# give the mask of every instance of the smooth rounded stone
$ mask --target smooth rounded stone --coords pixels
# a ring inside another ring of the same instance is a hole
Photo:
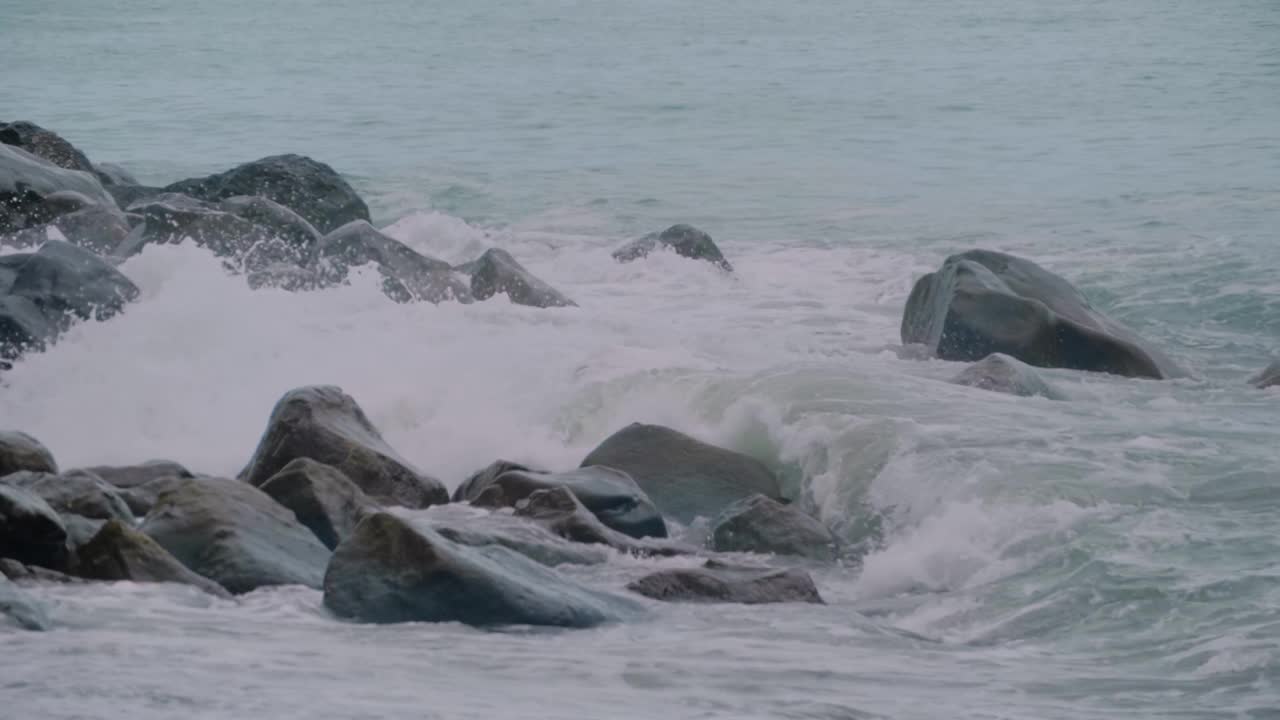
[[[98,205],[93,205],[82,209],[57,216],[49,225],[54,228],[70,243],[100,255],[111,254],[130,236],[131,228],[124,213],[114,208],[108,208]]]
[[[488,487],[492,485],[494,480],[501,475],[509,471],[542,472],[528,466],[510,461],[499,459],[472,475],[456,488],[451,497],[451,502],[470,502]]]
[[[158,459],[147,461],[136,465],[118,466],[97,466],[82,468],[81,470],[95,475],[118,489],[128,489],[143,485],[157,479],[166,477],[191,478],[196,476],[181,464],[171,460]]]
[[[31,300],[53,324],[58,316],[69,315],[81,319],[105,320],[118,313],[140,293],[138,287],[115,268],[93,253],[66,242],[50,240],[35,253],[22,253],[0,256],[0,293]],[[7,273],[11,279],[6,289],[4,279]]]
[[[129,581],[147,583],[178,583],[191,585],[218,597],[230,597],[229,593],[215,582],[191,571],[151,538],[119,520],[111,520],[103,525],[93,537],[77,548],[76,574],[88,579],[110,581]]]
[[[1064,279],[1027,260],[995,251],[973,250],[947,258],[940,270],[919,278],[906,302],[901,328],[902,343],[924,343],[936,357],[947,360],[976,361],[996,352],[1006,354],[1034,366],[1104,372],[1123,376],[1162,379],[1186,374],[1176,364],[1128,329],[1097,312],[1077,289]]]
[[[413,520],[422,523],[452,542],[474,547],[497,546],[507,548],[541,564],[553,567],[561,565],[596,565],[609,561],[610,553],[601,547],[573,542],[554,533],[542,524],[514,516],[507,511],[489,512],[464,504],[452,504],[436,506],[413,514]]]
[[[75,584],[84,583],[83,579],[74,577],[58,571],[38,566],[24,564],[11,558],[0,558],[0,575],[4,576],[18,584],[56,583],[65,584]]]
[[[335,386],[306,386],[289,391],[275,405],[255,454],[241,474],[242,479],[257,487],[297,458],[307,457],[338,469],[358,487],[378,502],[420,508],[448,502],[448,492],[440,481],[421,473],[387,444],[354,399]]]
[[[116,488],[92,473],[82,470],[74,470],[63,474],[24,471],[0,477],[0,483],[24,488],[40,496],[58,513],[78,515],[85,518],[107,520],[115,518],[132,521],[133,515],[124,499]]]
[[[728,507],[716,521],[710,537],[710,547],[717,552],[747,552],[782,555],[791,555],[826,561],[834,560],[838,553],[838,539],[822,523],[791,504],[784,504],[763,495],[753,495]]]
[[[452,542],[420,524],[383,512],[370,515],[358,525],[354,534],[337,547],[324,577],[324,604],[337,616],[372,623],[422,622],[457,622],[480,627],[520,625],[584,628],[620,620],[639,609],[630,601],[582,586],[553,570],[502,547],[466,547]]]
[[[352,533],[359,521],[369,512],[378,509],[378,505],[338,469],[307,458],[297,458],[262,484],[261,490],[294,513],[298,521],[311,530],[324,545],[332,549]]]
[[[113,163],[99,163],[94,166],[94,171],[101,183],[105,186],[121,185],[128,186],[134,186],[138,185],[138,181],[128,170],[117,164]]]
[[[561,486],[536,491],[516,503],[514,515],[520,518],[525,518],[538,523],[554,534],[573,542],[604,545],[624,553],[642,557],[692,554],[692,549],[679,547],[671,544],[639,540],[606,526],[589,509],[585,507],[569,488]]]
[[[1257,375],[1250,379],[1250,383],[1259,389],[1263,389],[1274,386],[1280,385],[1280,359],[1270,364],[1270,365]]]
[[[506,251],[498,248],[490,248],[478,259],[466,265],[466,272],[471,275],[470,290],[475,300],[485,300],[497,294],[506,294],[512,303],[535,307],[577,307],[576,303],[548,284],[530,273]]]
[[[954,384],[1024,397],[1039,396],[1054,400],[1065,400],[1066,396],[1041,378],[1033,368],[1007,355],[995,353],[968,367],[950,381]]]
[[[271,238],[265,229],[212,203],[206,202],[178,193],[169,192],[140,200],[128,206],[127,211],[143,216],[141,231],[132,233],[114,252],[117,257],[127,258],[137,254],[148,244],[177,244],[189,239],[221,258],[243,258],[261,244],[270,242]]]
[[[42,606],[17,585],[4,576],[0,576],[0,619],[3,623],[23,629],[36,631],[49,629],[51,625],[48,615]]]
[[[0,143],[0,235],[19,231],[29,227],[41,225],[50,220],[44,198],[59,191],[72,191],[77,192],[106,207],[114,207],[115,201],[92,174],[63,168],[16,147]]]
[[[0,478],[15,472],[23,471],[57,473],[57,464],[51,452],[35,438],[25,433],[14,431],[0,431]]]
[[[733,271],[732,267],[708,234],[687,224],[676,224],[659,233],[651,233],[627,244],[612,253],[614,259],[620,262],[627,262],[646,257],[652,252],[660,247],[669,248],[684,257],[708,261],[726,271]]]
[[[28,121],[0,122],[0,143],[20,148],[61,168],[87,172],[93,172],[95,168],[86,155],[71,143],[52,131],[48,130]]]
[[[317,266],[322,276],[330,283],[346,282],[350,269],[368,264],[376,265],[383,279],[383,293],[397,302],[424,301],[435,303],[451,300],[467,303],[473,302],[470,288],[456,276],[452,267],[446,262],[420,254],[399,241],[380,232],[366,221],[360,220],[348,223],[330,232],[318,241],[316,253]]]
[[[320,588],[330,551],[288,511],[260,490],[241,482],[220,478],[186,479],[162,494],[143,522],[141,530],[191,570],[218,583],[233,594],[243,594],[262,587],[295,584]]]
[[[492,478],[487,484],[471,483],[465,500],[487,507],[514,507],[518,501],[528,497],[536,491],[558,487],[567,487],[579,501],[607,527],[632,537],[667,537],[667,529],[661,514],[650,499],[629,475],[612,467],[590,466],[563,473],[543,473],[519,469],[510,469]]]
[[[645,576],[627,585],[628,589],[641,595],[666,602],[731,603],[754,604],[800,602],[815,604],[825,604],[808,572],[797,569],[775,569],[732,566],[712,560],[701,567],[666,569]]]
[[[291,209],[323,233],[329,232],[351,221],[371,219],[368,207],[348,182],[328,165],[295,153],[267,157],[240,165],[225,172],[204,177],[182,180],[166,187],[166,191],[183,193],[202,200],[213,202],[239,196],[261,196]]]
[[[14,559],[25,564],[57,569],[65,566],[67,551],[66,545],[68,536],[64,521],[40,496],[27,489],[12,485],[0,483],[0,556]]]
[[[663,426],[634,423],[613,434],[593,450],[582,462],[582,467],[598,465],[614,468],[629,474],[663,514],[687,524],[697,516],[714,517],[731,503],[757,493],[772,497],[781,497],[781,489],[778,479],[763,463],[746,455],[704,443],[680,432]]]

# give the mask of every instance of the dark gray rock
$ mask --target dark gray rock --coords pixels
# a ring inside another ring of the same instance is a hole
[[[732,271],[732,267],[708,234],[687,224],[677,224],[659,233],[651,233],[620,248],[613,253],[613,257],[620,262],[628,262],[645,257],[660,247],[669,248],[684,257],[708,261],[726,271]]]
[[[123,466],[94,466],[81,469],[97,476],[118,489],[128,489],[140,486],[157,479],[166,477],[183,478],[196,477],[186,467],[174,461],[158,459],[135,465]]]
[[[304,156],[288,154],[267,157],[238,166],[223,173],[180,181],[166,187],[166,191],[182,193],[203,200],[212,202],[239,196],[261,196],[292,209],[324,234],[354,220],[370,220],[369,209],[352,187],[328,165]]]
[[[588,627],[618,620],[637,609],[626,599],[591,590],[512,551],[499,547],[466,547],[452,543],[431,530],[387,513],[374,513],[361,522],[353,535],[337,547],[324,578],[324,604],[338,616],[373,623],[422,622],[457,622],[480,627],[514,625]]]
[[[488,250],[478,259],[463,266],[471,276],[470,289],[472,296],[477,300],[484,300],[501,293],[506,294],[512,303],[536,307],[577,307],[576,303],[548,284],[530,273],[505,250],[493,248]]]
[[[372,263],[382,275],[384,293],[397,302],[424,301],[435,303],[451,300],[467,303],[472,302],[471,290],[455,274],[451,266],[446,262],[420,254],[402,243],[380,232],[366,221],[354,221],[334,230],[319,240],[316,253],[317,267],[328,283],[338,283],[346,281],[350,269]]]
[[[115,206],[105,207],[98,202],[82,193],[70,190],[62,190],[50,194],[44,197],[43,201],[46,212],[50,218],[56,218],[63,215],[80,211],[91,208],[99,208],[120,211]]]
[[[1045,381],[1029,366],[1007,355],[995,353],[968,367],[950,381],[955,384],[1024,397],[1039,396],[1055,400],[1066,400],[1064,395]]]
[[[19,148],[43,159],[61,168],[92,173],[95,169],[85,154],[78,149],[74,145],[57,134],[28,121],[0,122],[0,143]]]
[[[0,369],[12,366],[4,360],[13,360],[30,351],[42,351],[49,341],[57,335],[58,329],[31,300],[18,297],[0,296]]]
[[[514,551],[538,563],[553,567],[564,565],[595,565],[607,562],[612,555],[606,548],[573,542],[555,534],[542,524],[504,512],[489,512],[464,504],[437,505],[415,516],[415,521],[422,523],[451,542],[474,547],[498,546]]]
[[[308,458],[299,458],[292,461],[261,485],[261,490],[294,513],[298,521],[311,530],[323,544],[332,549],[351,534],[364,515],[379,508],[377,504],[339,470]]]
[[[126,304],[137,297],[139,290],[128,278],[93,253],[63,241],[48,241],[35,253],[19,253],[0,256],[0,293],[31,301],[44,315],[50,324],[69,318],[105,320],[120,312]]]
[[[618,469],[630,475],[664,515],[688,523],[698,516],[714,517],[731,503],[757,493],[776,498],[782,495],[777,477],[761,462],[745,455],[707,444],[672,429],[661,426],[633,423],[610,436],[584,459],[582,466],[600,465]]]
[[[489,507],[514,507],[516,503],[537,491],[563,486],[569,489],[577,499],[607,527],[635,538],[667,536],[667,529],[661,514],[650,499],[628,474],[610,467],[590,466],[563,473],[542,473],[520,469],[509,469],[491,478],[487,483],[469,482],[463,500]]]
[[[0,483],[23,488],[38,495],[59,514],[70,514],[92,519],[108,520],[113,518],[132,521],[133,516],[126,502],[115,487],[93,474],[82,470],[74,470],[64,474],[40,473],[24,471],[0,477]]]
[[[81,546],[90,541],[101,529],[107,521],[101,519],[89,518],[72,513],[59,513],[67,530],[67,540],[69,555],[67,567],[72,568],[75,564],[75,554]]]
[[[131,233],[113,254],[120,258],[127,258],[137,254],[150,244],[177,244],[189,239],[220,258],[231,258],[244,262],[248,255],[260,245],[277,246],[265,229],[237,215],[222,209],[217,205],[177,193],[165,193],[140,200],[128,206],[128,211],[139,215],[143,218],[139,231]]]
[[[91,173],[66,169],[9,144],[0,144],[0,236],[43,225],[52,219],[44,198],[59,191],[75,191],[106,207],[113,207],[115,202]]]
[[[0,623],[12,625],[22,629],[36,631],[49,629],[51,625],[47,614],[43,607],[18,586],[5,577],[0,576]]]
[[[834,560],[838,553],[838,540],[823,524],[794,505],[781,503],[763,495],[754,495],[731,505],[716,521],[711,536],[711,549],[721,552],[750,552],[768,554],[801,556],[816,560]]]
[[[1256,387],[1261,389],[1270,387],[1280,385],[1280,359],[1270,364],[1270,365],[1257,375],[1250,379],[1250,383]]]
[[[729,603],[752,604],[798,602],[823,604],[822,598],[808,573],[798,569],[780,569],[735,567],[709,560],[703,567],[662,570],[645,576],[627,585],[629,590],[654,599],[669,602]]]
[[[148,514],[162,494],[180,485],[191,477],[175,476],[162,476],[142,483],[125,488],[120,488],[119,492],[135,516],[142,517]]]
[[[218,583],[232,593],[243,594],[265,586],[299,584],[319,589],[330,553],[293,515],[260,490],[243,483],[227,479],[202,478],[185,480],[161,495],[140,529],[191,570]]]
[[[322,235],[313,225],[288,207],[264,197],[256,196],[234,196],[221,201],[218,205],[222,210],[232,213],[267,230],[271,236],[285,240],[291,246],[298,249],[299,262],[305,261]]]
[[[536,491],[516,503],[514,515],[538,523],[554,534],[573,542],[606,545],[618,551],[641,557],[683,555],[692,553],[691,549],[679,547],[671,544],[639,540],[606,526],[566,487],[560,486]]]
[[[178,583],[191,585],[218,597],[230,597],[229,593],[214,581],[194,573],[148,536],[117,520],[110,520],[90,540],[78,547],[76,573],[87,579],[110,581],[129,581],[145,583]]]
[[[114,207],[110,208],[99,205],[92,205],[82,209],[59,215],[52,220],[50,226],[57,229],[67,241],[76,246],[101,255],[113,253],[129,236],[131,229],[124,214]]]
[[[134,176],[126,169],[117,164],[111,163],[99,163],[95,165],[94,172],[104,187],[113,186],[135,186],[139,183]]]
[[[543,472],[518,463],[500,459],[472,475],[455,489],[451,497],[451,502],[470,502],[488,487],[501,475],[509,471]]]
[[[379,502],[417,508],[448,502],[448,492],[440,481],[421,473],[387,444],[356,402],[339,388],[332,386],[308,386],[289,391],[276,403],[257,450],[240,477],[257,488],[295,459],[305,457],[335,467],[367,494]]]
[[[166,193],[165,188],[132,184],[107,184],[104,189],[115,201],[118,207],[125,208],[142,201],[162,195]]]
[[[26,489],[6,484],[0,484],[0,556],[14,559],[25,564],[57,569],[65,567],[67,556],[67,531],[63,520],[41,497]]]
[[[25,584],[51,583],[68,584],[82,584],[84,580],[50,569],[32,565],[26,565],[11,558],[0,558],[0,574],[20,585]]]
[[[50,451],[35,438],[25,433],[14,431],[0,431],[0,478],[13,473],[23,471],[57,473],[57,465]]]
[[[1161,379],[1185,374],[1180,368],[1130,330],[1098,313],[1078,290],[1062,278],[1025,259],[993,251],[975,250],[948,257],[940,270],[923,276],[915,285],[905,307],[901,330],[902,343],[921,343],[943,360],[977,361],[993,353],[1003,353],[1035,366],[1103,372],[1125,376]]]

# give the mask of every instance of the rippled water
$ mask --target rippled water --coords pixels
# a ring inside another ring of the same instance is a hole
[[[393,305],[367,276],[348,287],[305,295],[249,290],[196,247],[153,248],[122,266],[144,294],[122,317],[76,328],[48,352],[19,362],[0,387],[0,424],[40,436],[66,466],[171,457],[204,472],[235,473],[250,454],[278,395],[300,383],[338,383],[358,399],[395,448],[451,485],[498,456],[569,468],[610,432],[633,420],[665,423],[767,460],[828,524],[845,529],[867,505],[886,516],[886,541],[860,565],[815,571],[828,606],[718,607],[651,606],[646,620],[584,632],[481,632],[456,626],[360,627],[329,619],[316,592],[291,587],[218,602],[177,587],[39,588],[60,628],[47,634],[0,634],[0,717],[89,718],[393,717],[1260,718],[1280,716],[1280,456],[1275,429],[1278,396],[1243,384],[1280,349],[1280,7],[1273,2],[736,2],[240,2],[184,7],[162,2],[41,3],[0,0],[0,42],[5,64],[0,120],[29,119],[63,133],[96,160],[120,162],[146,182],[166,182],[282,151],[310,154],[349,174],[391,233],[422,250],[458,262],[498,244],[580,303],[579,309],[539,311],[496,300],[469,306]],[[949,253],[980,246],[1024,254],[1076,282],[1099,307],[1177,355],[1195,377],[1161,383],[1046,370],[1068,402],[1008,397],[947,384],[959,364],[899,358],[897,327],[910,284]],[[625,238],[685,221],[707,229],[736,266],[732,278],[671,255],[619,266],[608,255]],[[613,588],[652,565],[619,558],[604,568],[571,570],[585,582]]]

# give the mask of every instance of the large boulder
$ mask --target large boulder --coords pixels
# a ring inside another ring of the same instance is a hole
[[[995,353],[966,368],[950,381],[955,384],[996,392],[1024,397],[1040,396],[1050,399],[1059,400],[1066,399],[1063,394],[1041,378],[1033,368],[1007,355]]]
[[[0,144],[16,147],[26,151],[64,169],[94,173],[95,168],[86,155],[71,143],[55,133],[28,121],[0,122]]]
[[[105,207],[115,207],[115,202],[93,175],[87,172],[65,169],[17,147],[0,143],[0,235],[17,232],[26,228],[42,225],[52,219],[44,198],[59,191],[74,191]]]
[[[1280,359],[1271,364],[1257,375],[1250,379],[1250,383],[1256,387],[1261,389],[1270,387],[1280,385]]]
[[[535,626],[588,627],[614,621],[635,609],[628,601],[583,586],[512,551],[499,547],[464,547],[451,542],[427,528],[387,513],[375,513],[362,520],[353,535],[337,547],[324,577],[324,604],[338,616],[373,623],[420,622],[457,622],[477,626],[531,625]]]
[[[614,468],[629,474],[665,515],[687,524],[698,516],[713,517],[733,502],[757,493],[776,498],[781,496],[781,488],[776,475],[760,461],[742,454],[707,444],[670,428],[656,425],[633,423],[613,434],[593,450],[582,462],[582,467],[598,465]]]
[[[296,584],[320,588],[330,551],[288,511],[258,489],[237,481],[226,479],[201,478],[185,480],[161,495],[140,529],[190,569],[217,582],[232,593],[241,594],[266,586]]]
[[[352,221],[332,231],[318,241],[316,256],[317,266],[328,283],[344,282],[351,268],[373,263],[383,277],[383,292],[397,302],[424,301],[435,303],[450,300],[472,302],[471,290],[456,275],[449,263],[420,254],[399,241],[380,232],[366,221]]]
[[[684,257],[708,261],[726,271],[732,271],[732,267],[708,234],[687,224],[676,224],[659,233],[651,233],[627,244],[612,253],[614,259],[620,262],[628,262],[645,257],[658,248],[667,248]]]
[[[27,630],[47,630],[50,626],[48,615],[42,606],[32,598],[21,588],[0,574],[0,625],[6,624]]]
[[[50,451],[35,438],[22,432],[12,431],[0,431],[0,478],[15,472],[24,471],[57,473],[57,465]]]
[[[105,520],[116,519],[132,521],[133,516],[128,505],[117,489],[91,473],[81,470],[74,470],[62,475],[24,471],[0,477],[0,483],[23,488],[39,496],[58,513],[65,515],[77,515],[85,518]]]
[[[215,582],[191,571],[151,538],[119,520],[110,520],[91,539],[77,548],[76,574],[87,579],[111,581],[128,581],[148,583],[178,583],[191,585],[219,597],[229,597],[229,593]]]
[[[589,510],[585,507],[570,489],[562,486],[535,491],[516,504],[514,515],[540,524],[552,533],[571,541],[580,543],[606,545],[620,552],[642,557],[690,554],[691,550],[666,543],[639,540],[606,526]]]
[[[281,505],[294,513],[298,521],[311,530],[324,545],[331,549],[335,548],[344,538],[348,537],[365,514],[378,508],[377,504],[340,471],[332,467],[305,457],[295,459],[261,485],[261,489]]]
[[[489,507],[514,507],[517,502],[540,490],[565,487],[607,527],[635,538],[667,536],[667,529],[661,514],[634,479],[624,472],[610,467],[590,466],[563,473],[544,473],[518,468],[512,468],[491,476],[488,482],[469,481],[465,484],[466,492],[460,499]]]
[[[305,457],[336,468],[367,494],[379,502],[417,508],[448,502],[448,492],[439,480],[421,473],[387,444],[354,399],[335,386],[306,386],[289,391],[275,405],[257,449],[240,477],[257,488],[295,459]]]
[[[63,315],[76,318],[104,320],[112,317],[140,294],[137,286],[115,268],[91,252],[63,241],[48,241],[36,253],[18,253],[0,256],[0,293],[31,301],[52,322]]]
[[[179,181],[166,187],[166,191],[182,193],[203,200],[213,202],[239,196],[261,196],[290,208],[322,232],[329,232],[353,220],[370,220],[368,207],[348,182],[328,165],[304,156],[287,154],[267,157],[241,165],[222,173]]]
[[[512,303],[536,307],[577,307],[576,303],[548,284],[530,273],[506,251],[498,248],[490,248],[478,259],[457,268],[471,276],[470,291],[476,300],[485,300],[497,294],[506,294]]]
[[[792,504],[784,504],[766,496],[757,494],[733,504],[717,518],[710,537],[711,549],[721,552],[751,552],[755,553],[800,556],[816,560],[834,560],[838,552],[838,539],[820,522]]]
[[[132,257],[149,244],[177,244],[189,239],[219,257],[242,259],[259,244],[268,242],[270,238],[267,231],[252,222],[225,210],[213,203],[203,201],[178,193],[169,192],[140,200],[128,206],[128,211],[142,217],[142,224],[113,253],[120,258]]]
[[[666,569],[645,576],[627,585],[629,590],[653,599],[670,602],[728,603],[755,604],[796,602],[824,604],[810,574],[798,569],[779,569],[738,567],[708,560],[704,567]]]
[[[21,487],[0,483],[0,557],[8,557],[23,563],[56,569],[65,567],[67,552],[67,531],[63,520],[44,500],[34,493]]]
[[[1128,376],[1160,379],[1185,374],[1169,359],[1130,330],[1097,312],[1082,294],[1066,280],[1025,259],[993,251],[975,250],[948,257],[940,270],[923,276],[915,285],[906,304],[901,329],[902,343],[918,343],[943,360],[977,361],[993,353],[1004,353],[1034,366],[1067,368]]]
[[[425,511],[415,511],[414,520],[421,523],[451,542],[472,547],[499,546],[520,554],[538,563],[552,567],[563,565],[596,565],[608,562],[612,554],[605,547],[574,542],[554,533],[542,523],[505,512],[491,512],[462,503],[433,506]]]

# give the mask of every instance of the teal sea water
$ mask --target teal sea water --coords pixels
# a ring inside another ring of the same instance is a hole
[[[814,572],[827,606],[660,606],[649,620],[575,633],[485,633],[457,626],[357,627],[329,619],[316,592],[292,587],[216,602],[170,587],[40,588],[61,628],[46,634],[0,634],[0,718],[198,718],[1280,718],[1280,396],[1244,382],[1280,351],[1280,6],[1271,0],[1094,2],[576,1],[178,3],[0,1],[0,120],[30,119],[67,137],[96,161],[115,162],[157,185],[283,151],[312,155],[346,174],[369,201],[379,226],[427,253],[462,262],[497,244],[576,300],[581,308],[544,312],[496,301],[467,306],[393,305],[370,278],[316,294],[252,291],[194,246],[151,248],[122,267],[144,294],[123,316],[74,328],[57,346],[19,362],[0,385],[0,424],[39,436],[66,467],[170,457],[208,473],[235,473],[250,455],[279,394],[302,383],[338,383],[358,399],[395,448],[451,485],[498,456],[566,469],[628,421],[660,422],[763,458],[785,476],[793,495],[841,531],[870,509],[884,518],[885,540],[860,563]],[[1193,377],[1160,382],[1045,370],[1069,399],[1015,398],[947,384],[962,365],[902,357],[897,328],[911,283],[950,254],[976,246],[1021,254],[1070,279],[1100,308],[1179,358]],[[735,265],[734,277],[669,255],[621,266],[608,253],[627,239],[678,221],[707,229]],[[607,587],[648,562],[620,558],[582,578]]]

